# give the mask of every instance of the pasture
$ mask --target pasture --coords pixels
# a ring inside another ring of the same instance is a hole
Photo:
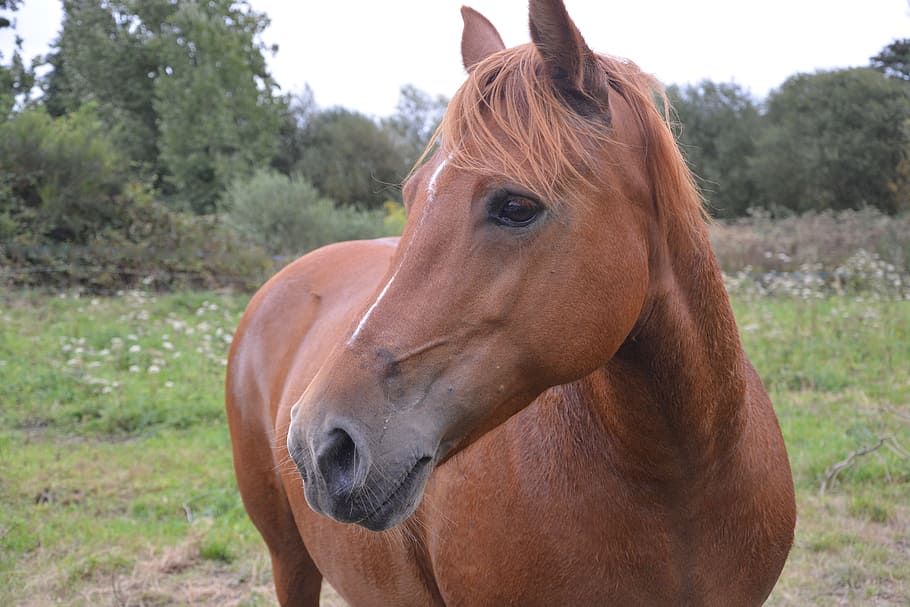
[[[248,297],[215,292],[160,295],[136,291],[108,298],[9,291],[0,296],[0,605],[274,605],[269,562],[264,546],[245,514],[235,485],[223,405],[224,362],[232,334]],[[734,306],[746,349],[771,394],[786,439],[798,493],[799,518],[795,546],[769,605],[907,605],[910,595],[910,301],[875,294],[823,295],[806,288],[770,295],[732,281]]]

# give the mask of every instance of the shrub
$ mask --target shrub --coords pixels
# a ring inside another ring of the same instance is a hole
[[[44,110],[25,110],[0,126],[0,236],[7,238],[15,235],[22,239],[83,244],[117,219],[123,211],[122,193],[128,181],[117,151],[89,105],[64,118],[52,119]]]
[[[222,207],[227,223],[274,255],[295,256],[332,242],[347,240],[374,238],[393,233],[397,226],[393,223],[385,228],[383,212],[359,210],[351,207],[336,207],[331,200],[322,197],[312,184],[301,178],[292,178],[272,172],[260,171],[250,179],[235,181],[226,195]]]
[[[175,212],[153,198],[148,191],[132,185],[125,193],[126,205],[118,222],[100,231],[83,244],[33,241],[6,241],[0,244],[0,281],[13,286],[64,288],[82,288],[91,292],[106,293],[140,286],[159,290],[191,287],[207,289],[225,287],[248,290],[258,287],[275,270],[275,264],[263,250],[228,227],[217,216],[200,216]]]

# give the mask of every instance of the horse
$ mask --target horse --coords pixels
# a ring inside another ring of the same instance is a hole
[[[796,514],[792,476],[777,418],[761,380],[746,357],[708,234],[702,202],[673,136],[660,85],[631,62],[592,52],[560,0],[530,0],[530,43],[507,49],[492,23],[466,6],[461,51],[468,78],[450,102],[432,147],[402,186],[408,217],[401,239],[338,243],[309,253],[280,271],[251,298],[232,343],[226,377],[226,402],[237,482],[246,509],[269,549],[278,601],[284,606],[317,606],[324,577],[351,606],[760,605],[770,595],[792,546]]]

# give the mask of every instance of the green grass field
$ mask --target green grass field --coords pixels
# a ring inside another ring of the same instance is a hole
[[[245,516],[235,485],[222,401],[225,354],[247,297],[209,293],[156,296],[138,293],[100,299],[6,293],[0,297],[0,605],[274,605],[268,559],[260,539]],[[800,515],[795,548],[769,605],[910,605],[910,388],[910,302],[834,298],[818,299],[737,298],[735,306],[746,347],[774,400],[788,445],[798,491]],[[868,454],[856,456],[821,492],[820,486],[835,464],[876,445]]]

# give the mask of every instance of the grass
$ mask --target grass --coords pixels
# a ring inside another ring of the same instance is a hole
[[[766,384],[776,408],[787,444],[797,490],[799,517],[795,545],[782,577],[767,604],[779,606],[826,605],[908,605],[910,596],[910,452],[910,345],[910,301],[834,297],[822,299],[736,298],[734,304],[747,352]],[[855,458],[822,493],[821,486],[832,466],[847,459],[852,453],[873,447],[884,437],[889,437],[880,448]]]
[[[263,544],[246,517],[236,489],[222,402],[224,356],[247,298],[210,292],[156,296],[135,292],[102,299],[51,296],[19,292],[0,295],[0,605],[275,605],[269,563]],[[910,461],[904,452],[910,441],[910,301],[832,297],[804,299],[737,296],[735,306],[746,347],[774,400],[787,441],[797,486],[800,515],[795,548],[769,605],[906,605],[910,598]],[[859,456],[821,493],[819,488],[831,466],[884,437],[894,437],[866,455]]]

